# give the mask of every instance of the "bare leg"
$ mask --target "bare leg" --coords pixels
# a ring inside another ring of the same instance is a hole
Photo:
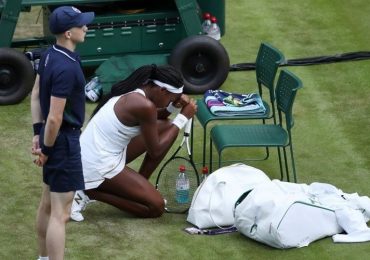
[[[162,157],[154,160],[146,155],[140,169],[139,174],[133,170],[126,166],[119,174],[111,179],[105,179],[104,181],[98,188],[85,191],[89,198],[109,204],[138,217],[149,218],[158,217],[162,215],[164,211],[164,200],[160,194],[148,180],[150,176],[162,160],[166,153],[164,153]],[[145,144],[143,139],[140,135],[130,140],[132,141],[128,144],[126,162],[129,163],[145,152],[146,150]],[[163,134],[171,125],[170,120],[158,120],[158,124],[159,134]],[[170,149],[170,145],[166,152]]]
[[[39,254],[41,256],[48,256],[48,254],[46,246],[46,238],[47,228],[49,223],[50,213],[51,212],[50,193],[49,186],[45,184],[43,186],[43,190],[40,203],[38,209],[36,222],[36,226],[38,238],[38,242]]]
[[[74,195],[73,191],[69,192],[61,193],[51,192],[50,191],[51,211],[46,237],[46,244],[48,251],[50,259],[57,260],[64,260],[65,242],[65,226],[69,219],[71,206]]]
[[[130,213],[138,217],[149,218],[160,217],[164,211],[164,202],[162,197],[160,194],[150,182],[142,176],[133,170],[127,167],[126,166],[121,173],[111,179],[106,179],[97,189],[87,190],[85,191],[89,198],[104,202]]]

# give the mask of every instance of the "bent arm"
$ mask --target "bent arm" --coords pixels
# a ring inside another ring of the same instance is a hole
[[[146,148],[147,154],[150,158],[155,159],[163,157],[168,150],[172,145],[176,138],[179,132],[179,128],[172,124],[164,132],[160,133],[158,128],[157,121],[156,111],[147,111],[143,117],[139,122],[141,127],[141,133],[143,137]]]
[[[166,119],[172,114],[166,109],[168,108],[160,108],[158,109],[157,110],[157,119]]]
[[[176,139],[178,134],[180,130],[175,124],[171,123],[163,131],[159,132],[158,129],[157,121],[150,120],[142,123],[141,126],[142,130],[142,134],[147,150],[146,155],[139,171],[142,175],[148,179],[165,156],[170,148],[173,144]],[[191,118],[196,111],[196,106],[195,101],[192,101],[182,109],[181,114],[187,118]]]
[[[189,119],[193,117],[197,109],[196,101],[192,100],[188,104],[183,107],[180,113],[175,119],[171,125],[163,132],[159,133],[157,123],[157,116],[155,108],[149,107],[146,109],[141,109],[139,116],[139,121],[141,128],[142,135],[145,143],[148,155],[153,158],[163,157],[175,140],[179,132],[179,128],[176,124],[176,119],[179,116]]]
[[[160,108],[157,110],[158,114],[158,119],[166,119],[173,113],[177,114],[178,113],[179,113],[182,107],[186,106],[190,102],[190,98],[187,95],[183,94],[178,98],[178,99],[173,102],[171,102],[168,106],[164,108]]]
[[[179,129],[168,120],[166,125],[165,123],[165,127],[162,126],[162,130],[159,130],[157,125],[155,132],[153,129],[152,133],[148,133],[151,131],[144,131],[145,133],[141,132],[143,137],[147,152],[145,155],[144,159],[139,170],[139,173],[146,178],[149,179],[151,175],[166,155],[169,150],[172,146],[176,139],[179,132]],[[154,146],[154,142],[151,142],[151,137],[147,137],[154,133],[156,133],[157,143],[158,150],[155,150]],[[155,123],[158,125],[158,122]]]

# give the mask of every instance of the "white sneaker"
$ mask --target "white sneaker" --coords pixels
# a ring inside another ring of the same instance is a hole
[[[80,222],[84,220],[84,218],[82,214],[80,213],[82,212],[76,211],[75,212],[71,212],[70,217],[71,219],[77,222]]]
[[[80,222],[84,220],[84,218],[82,214],[81,213],[86,207],[90,200],[87,195],[85,195],[83,191],[79,190],[81,191],[76,191],[72,204],[70,218],[75,221]]]

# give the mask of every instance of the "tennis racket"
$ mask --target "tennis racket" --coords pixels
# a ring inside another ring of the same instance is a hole
[[[167,212],[174,213],[186,213],[190,206],[194,194],[199,184],[199,176],[194,163],[189,144],[190,133],[192,125],[192,119],[190,119],[185,126],[184,132],[184,136],[180,145],[174,153],[164,164],[160,170],[156,180],[156,188],[162,195],[166,202],[165,209]],[[188,178],[188,191],[185,191],[185,195],[176,187],[178,183],[179,171],[180,166],[185,166],[185,174]],[[180,152],[184,146],[184,143],[186,146],[187,157],[179,156]]]
[[[188,227],[184,229],[185,231],[186,232],[190,234],[205,235],[216,235],[230,233],[236,232],[238,231],[236,227],[234,226],[229,227],[225,228],[219,228],[205,229],[201,229],[191,226],[193,227]]]

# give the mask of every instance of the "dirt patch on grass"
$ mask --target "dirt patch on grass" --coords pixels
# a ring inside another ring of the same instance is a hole
[[[43,21],[42,8],[39,6],[34,6],[36,7],[32,7],[30,12],[21,12],[18,21],[15,32],[13,38],[16,39],[20,39],[34,37],[39,37],[43,36]]]

